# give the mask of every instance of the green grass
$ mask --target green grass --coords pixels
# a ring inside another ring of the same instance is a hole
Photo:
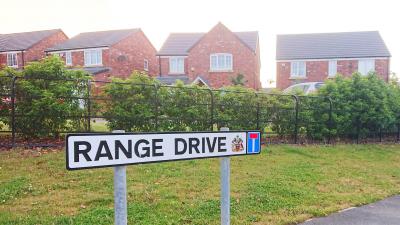
[[[400,145],[338,145],[333,147],[315,146],[270,146],[257,156],[233,157],[231,161],[231,224],[291,224],[303,221],[310,217],[323,216],[344,208],[365,204],[399,193],[400,187]],[[18,150],[0,153],[0,224],[113,224],[113,168],[93,169],[69,172],[65,168],[65,157],[63,151],[49,151],[40,153],[26,150]],[[200,160],[129,166],[127,171],[128,187],[128,219],[130,224],[219,224],[219,159]]]

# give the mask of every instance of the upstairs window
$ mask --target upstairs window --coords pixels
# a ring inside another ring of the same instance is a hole
[[[328,70],[328,76],[331,77],[335,76],[337,73],[337,61],[335,60],[331,60],[329,61]]]
[[[375,71],[375,60],[373,59],[363,59],[358,61],[358,72],[362,74],[362,75],[366,75],[370,72]]]
[[[8,53],[7,56],[7,66],[12,67],[18,67],[17,54],[18,53]]]
[[[169,72],[172,74],[184,74],[184,57],[170,57],[169,60]]]
[[[306,77],[306,62],[304,61],[293,61],[295,62],[291,62],[291,77]]]
[[[95,50],[85,50],[84,53],[84,58],[85,66],[95,66],[102,65],[102,50],[98,49],[93,49]]]
[[[149,70],[149,63],[147,59],[144,59],[144,70],[147,71]]]
[[[210,70],[213,71],[231,71],[233,67],[232,64],[232,54],[224,53],[218,53],[214,54],[211,54],[210,57]]]
[[[66,65],[67,65],[71,66],[72,64],[72,56],[71,52],[67,52],[65,53],[65,57]]]

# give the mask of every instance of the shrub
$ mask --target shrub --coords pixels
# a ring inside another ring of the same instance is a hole
[[[74,123],[71,119],[81,117],[83,113],[83,109],[80,105],[80,101],[73,97],[85,97],[87,81],[90,77],[83,71],[66,70],[63,63],[59,58],[55,57],[48,57],[38,62],[31,63],[21,72],[22,76],[16,83],[16,106],[15,110],[17,117],[15,124],[16,131],[26,136],[34,137],[49,136],[58,136],[63,130],[74,128],[80,124],[79,122]]]
[[[147,75],[146,73],[135,71],[128,79],[124,80],[119,78],[112,78],[112,82],[105,85],[104,93],[110,100],[106,102],[104,115],[106,116],[108,123],[108,127],[113,130],[120,129],[131,132],[134,131],[149,131],[156,130],[156,126],[154,121],[157,104],[155,104],[156,94],[155,90],[156,90],[157,81]]]
[[[333,118],[335,130],[335,134],[340,136],[365,137],[372,133],[378,132],[381,129],[386,129],[391,126],[396,121],[395,110],[398,110],[399,102],[394,101],[398,98],[398,92],[392,91],[396,88],[391,88],[373,72],[364,77],[358,73],[354,73],[351,78],[345,78],[338,75],[333,81],[327,81],[326,85],[319,91],[319,96],[329,96],[333,101],[334,107]]]

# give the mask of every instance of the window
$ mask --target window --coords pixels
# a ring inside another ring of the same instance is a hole
[[[184,57],[171,57],[169,60],[169,67],[170,73],[175,74],[183,74],[184,72]]]
[[[85,50],[84,53],[84,58],[85,66],[89,66],[102,65],[102,50],[98,49],[94,49],[96,50]]]
[[[363,59],[358,61],[358,73],[359,71],[362,75],[366,75],[370,72],[375,70],[375,60],[373,59]]]
[[[291,62],[291,77],[306,77],[306,62],[302,61],[294,61],[296,62]]]
[[[330,62],[329,60],[328,72],[328,76],[331,77],[335,76],[337,73],[337,61],[335,60],[331,60]]]
[[[149,63],[147,59],[144,59],[144,70],[147,71],[148,71],[149,65]]]
[[[65,56],[66,65],[72,65],[72,56],[71,52],[67,52],[66,51]]]
[[[222,53],[218,53],[216,54],[211,54],[210,57],[210,70],[213,71],[227,71],[232,70],[232,54]]]
[[[8,53],[7,56],[7,66],[12,67],[18,67],[17,57],[17,53]]]

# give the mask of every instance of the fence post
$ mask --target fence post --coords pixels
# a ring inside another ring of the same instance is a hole
[[[12,83],[11,104],[11,113],[12,113],[11,117],[12,141],[12,148],[14,148],[16,144],[16,126],[15,122],[16,117],[15,106],[16,88],[16,85],[17,77],[13,77],[12,79]]]
[[[399,143],[400,139],[400,123],[398,123],[397,126],[397,140]]]
[[[257,128],[255,129],[260,130],[260,106],[259,97],[258,93],[255,92],[256,100],[257,102],[256,111],[257,109],[256,114],[256,121],[257,119],[256,124]]]
[[[88,80],[87,87],[87,131],[90,132],[91,130],[91,80]]]
[[[127,225],[127,194],[126,173],[126,166],[115,166],[114,169],[114,211],[115,225]],[[125,133],[125,131],[123,130],[113,130],[112,133]]]
[[[230,158],[228,157],[222,157],[221,160],[220,168],[221,178],[221,198],[220,202],[221,206],[220,205],[221,211],[221,225],[229,225],[230,223]],[[221,127],[220,131],[229,131],[229,128],[225,127]]]
[[[155,129],[158,130],[158,125],[159,109],[159,105],[158,92],[158,88],[159,88],[157,84],[154,84],[155,98],[154,96],[155,106],[155,116],[154,120],[155,118],[154,124],[155,122]]]
[[[210,130],[213,131],[214,127],[214,94],[212,90],[210,89],[208,89],[210,94],[211,99],[210,112],[211,115],[209,116],[211,117],[210,120]]]
[[[332,118],[333,105],[332,101],[330,97],[328,97],[329,103],[329,112],[328,127],[328,132],[329,130],[328,137],[328,144],[332,143],[331,142],[331,137],[332,127],[333,123]]]
[[[298,134],[298,121],[299,105],[299,100],[298,96],[294,95],[292,95],[296,102],[295,105],[295,119],[294,136],[294,144],[297,144]]]

